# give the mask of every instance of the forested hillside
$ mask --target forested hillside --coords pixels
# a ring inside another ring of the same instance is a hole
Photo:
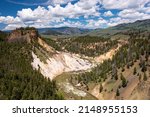
[[[63,51],[70,52],[75,54],[84,55],[90,57],[94,57],[105,53],[111,49],[116,47],[118,42],[116,41],[118,40],[112,40],[109,38],[105,38],[96,36],[92,36],[86,35],[87,36],[82,36],[74,37],[63,39],[54,40],[49,38],[43,38],[49,45],[53,47],[57,50],[59,51]]]
[[[0,99],[63,99],[63,97],[62,95],[58,93],[57,88],[55,81],[50,81],[49,79],[45,79],[40,73],[41,72],[33,70],[31,65],[32,57],[31,55],[32,45],[28,43],[24,42],[17,42],[9,43],[5,41],[0,41]]]
[[[0,32],[0,42],[5,40],[7,36],[7,33],[5,33],[1,31]]]
[[[92,36],[94,37],[90,36],[82,36],[78,37],[74,39],[68,43],[67,44],[65,47],[66,50],[77,54],[80,54],[92,57],[97,56],[101,54],[105,53],[109,50],[113,48],[114,48],[117,43],[117,41],[113,41],[108,38],[109,39],[107,39],[100,37]]]
[[[103,95],[111,94],[116,92],[116,96],[120,96],[120,98],[121,99],[126,99],[126,97],[119,94],[122,92],[127,88],[131,86],[129,85],[135,81],[132,82],[132,77],[138,80],[137,88],[141,89],[140,85],[144,83],[144,84],[148,83],[147,79],[150,78],[150,71],[149,73],[150,67],[149,68],[150,62],[150,34],[146,31],[129,31],[125,33],[126,35],[130,36],[126,44],[124,44],[112,59],[113,60],[107,60],[105,61],[101,64],[94,68],[89,72],[83,73],[76,76],[71,77],[71,82],[75,84],[73,85],[80,84],[81,84],[80,88],[84,90],[90,91],[92,89],[91,84],[97,84],[99,88],[98,89],[100,94],[105,94]],[[146,97],[148,95],[146,91],[145,97],[143,95],[142,99],[149,99],[150,97]],[[149,86],[147,85],[146,84],[145,89],[146,90],[146,87],[149,91]],[[138,92],[140,92],[139,89]],[[113,97],[116,98],[118,97]]]

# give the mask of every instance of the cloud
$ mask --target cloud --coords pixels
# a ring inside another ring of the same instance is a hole
[[[25,1],[27,2],[20,1],[16,0],[18,1],[14,0],[6,0],[6,1],[11,3],[16,4],[27,6],[32,6],[45,5],[43,4],[47,3],[48,0],[36,0],[38,1],[32,0],[27,1],[29,0]]]
[[[15,17],[9,16],[5,16],[7,17],[1,16],[0,17],[0,23],[6,24],[6,27],[2,30],[12,30],[19,27],[25,27],[28,26],[24,24],[19,17],[13,18]]]
[[[135,10],[136,9],[127,9],[123,10],[119,12],[117,17],[113,18],[110,19],[108,23],[108,26],[113,26],[124,23],[134,22],[138,20],[150,19],[150,14],[148,14],[144,12],[140,12],[141,10],[139,12],[139,9]]]
[[[139,12],[134,9],[126,9],[124,10],[120,12],[119,12],[118,16],[122,17],[123,18],[136,20],[149,19],[150,17],[150,15],[142,12]]]
[[[27,27],[27,25],[23,24],[10,24],[6,26],[3,30],[11,30],[21,27]]]
[[[120,17],[114,17],[116,18],[112,18],[108,21],[107,25],[111,27],[114,26],[118,25],[119,24],[131,22],[134,22],[128,19],[124,19]]]
[[[137,20],[150,19],[150,0],[37,0],[41,1],[40,4],[45,5],[47,6],[38,6],[38,7],[34,9],[28,8],[24,8],[18,11],[17,10],[16,16],[0,16],[0,23],[7,25],[4,30],[8,29],[12,29],[21,26],[33,26],[37,28],[53,27],[57,27],[66,26],[73,27],[96,28],[102,28],[110,26],[114,26],[118,24],[132,22]],[[33,2],[36,0],[29,0]],[[74,3],[71,1],[75,1]],[[115,11],[112,9],[116,9]],[[36,2],[37,6],[39,3],[37,5],[37,1]],[[64,4],[66,5],[61,5]]]
[[[97,4],[99,3],[99,0],[79,0],[81,1],[77,2],[77,6],[78,6],[86,10],[88,10],[94,7],[98,9],[99,8]]]
[[[99,20],[93,20],[93,19],[85,21],[88,23],[84,26],[87,28],[96,29],[97,28],[106,27],[108,22],[104,19],[102,18],[97,19]]]
[[[27,9],[23,9],[17,13],[18,17],[19,17],[24,21],[31,20],[33,21],[37,19],[47,19],[49,20],[56,17],[58,18],[58,17],[62,18],[60,17],[71,18],[76,18],[82,16],[98,16],[101,14],[97,11],[98,9],[96,5],[96,4],[95,2],[95,6],[88,6],[88,8],[84,8],[86,7],[82,6],[80,0],[78,3],[73,5],[74,4],[69,3],[64,7],[63,7],[59,5],[53,6],[49,5],[47,9],[44,7],[40,7],[40,6],[37,8],[33,10],[29,8]]]
[[[93,6],[91,6],[85,7],[81,1],[77,2],[77,3],[73,5],[74,4],[69,3],[64,7],[59,6],[61,5],[56,5],[55,7],[51,6],[48,6],[49,10],[52,14],[53,16],[62,17],[75,18],[81,16],[98,16],[101,14],[97,11],[98,9],[96,5],[95,3]]]
[[[0,23],[9,24],[17,24],[22,22],[19,17],[13,18],[15,17],[9,16],[5,16],[7,17],[1,16],[0,17]]]
[[[145,13],[150,14],[150,6],[146,6],[148,7],[144,7],[137,9],[137,11]]]
[[[101,14],[98,12],[97,1],[96,1],[86,7],[83,5],[87,3],[82,0],[74,4],[69,3],[64,7],[63,7],[59,5],[53,6],[49,5],[48,7],[43,7],[39,6],[33,10],[31,8],[27,8],[20,10],[17,12],[17,16],[15,18],[11,16],[5,17],[1,17],[1,18],[0,22],[9,25],[7,28],[8,30],[8,27],[11,27],[11,29],[16,26],[20,26],[24,25],[22,26],[34,26],[39,28],[40,27],[44,27],[51,26],[51,24],[57,24],[61,22],[63,25],[66,18],[73,19],[77,19],[82,16],[86,18],[87,18],[90,16],[98,17]],[[71,24],[73,25],[80,26],[75,23],[66,23],[65,25]],[[17,20],[19,25],[16,25]],[[90,1],[90,0],[86,2],[92,3]],[[13,25],[14,23],[15,25]]]
[[[147,2],[147,7],[150,7],[150,1],[148,4]]]
[[[48,10],[43,7],[39,7],[41,6],[37,7],[37,8],[33,10],[29,8],[25,9],[21,9],[23,10],[17,12],[17,15],[21,20],[26,21],[34,21],[38,19],[46,19],[51,17],[51,15]]]
[[[73,1],[78,1],[76,0],[47,0],[49,1],[45,2],[46,5],[50,5],[51,4],[55,6],[58,5],[65,4],[69,3]]]
[[[111,11],[106,11],[108,12],[104,12],[104,16],[106,17],[110,17],[114,15]]]
[[[6,1],[14,4],[18,4],[28,6],[35,6],[44,5],[42,6],[49,5],[55,5],[53,6],[60,4],[58,5],[65,4],[66,4],[73,1],[78,1],[76,0],[27,0],[25,3],[25,1],[11,0],[6,0]]]
[[[107,9],[124,9],[133,8],[137,8],[144,7],[144,5],[148,3],[149,1],[150,3],[150,0],[101,0],[103,7]]]

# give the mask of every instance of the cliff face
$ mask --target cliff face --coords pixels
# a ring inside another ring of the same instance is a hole
[[[31,43],[34,49],[32,51],[32,56],[33,60],[31,63],[33,69],[38,70],[39,70],[42,75],[47,78],[49,78],[52,80],[57,76],[63,73],[64,72],[71,72],[84,71],[92,68],[94,65],[91,61],[87,60],[81,58],[81,56],[69,53],[57,51],[46,43],[45,41],[41,39],[39,35],[37,30],[33,28],[19,28],[21,29],[17,29],[11,32],[7,39],[8,39],[8,42],[24,42]]]
[[[86,60],[83,59],[76,55],[68,53],[63,52],[59,53],[56,54],[51,57],[49,57],[46,61],[46,63],[42,62],[37,56],[34,52],[32,52],[33,62],[31,64],[34,69],[39,70],[40,70],[41,74],[46,77],[51,79],[52,80],[57,76],[63,73],[64,72],[70,72],[85,71],[92,68],[93,66],[94,68],[94,63],[93,65],[90,61]]]
[[[7,39],[9,43],[10,42],[18,42],[16,41],[23,42],[28,42],[29,43],[33,40],[37,39],[38,37],[38,31],[36,29],[32,28],[20,28],[18,29],[17,29],[11,32]]]
[[[50,46],[44,41],[40,38],[38,38],[38,44],[43,47],[46,51],[54,53],[55,51],[56,53],[56,50]]]

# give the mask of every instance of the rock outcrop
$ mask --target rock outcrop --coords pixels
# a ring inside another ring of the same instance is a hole
[[[91,61],[85,60],[76,55],[68,53],[62,52],[56,54],[51,57],[49,57],[46,61],[46,63],[42,62],[37,56],[34,52],[32,52],[33,62],[31,64],[33,68],[40,71],[42,75],[46,77],[46,78],[50,78],[52,80],[57,76],[63,73],[64,72],[73,72],[82,71],[90,69],[95,65],[90,62]]]
[[[8,42],[29,42],[27,43],[33,42],[31,41],[37,39],[39,35],[38,36],[38,31],[34,28],[20,28],[18,29],[17,29],[11,32],[9,36],[7,38]]]
[[[52,79],[61,74],[64,72],[69,72],[85,70],[89,69],[93,67],[93,65],[90,61],[82,59],[80,56],[69,53],[61,52],[56,51],[55,49],[48,45],[45,41],[41,39],[36,29],[34,28],[20,28],[11,32],[7,39],[9,43],[10,42],[24,42],[31,43],[32,46],[34,47],[32,48],[36,48],[36,50],[32,49],[32,54],[33,60],[31,64],[33,68],[40,71],[40,72],[44,77]],[[36,42],[34,43],[31,42]]]

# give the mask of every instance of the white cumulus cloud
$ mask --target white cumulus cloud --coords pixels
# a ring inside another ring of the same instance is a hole
[[[126,9],[124,10],[120,12],[119,12],[118,16],[123,17],[121,18],[131,19],[140,20],[145,19],[149,19],[150,17],[150,15],[142,12],[139,12],[134,9]]]
[[[58,5],[59,3],[59,5],[62,4],[66,4],[73,1],[77,1],[75,0],[48,0],[47,3],[48,4]]]
[[[149,1],[150,3],[150,0],[101,0],[103,7],[107,9],[120,9],[135,8],[144,7],[144,5],[148,3]]]
[[[111,11],[108,11],[104,13],[105,18],[106,17],[110,17],[114,15]]]
[[[86,28],[90,28],[94,29],[104,27],[106,26],[108,22],[104,19],[102,18],[97,19],[99,20],[92,20],[94,19],[88,20],[87,19],[87,24],[85,26]]]
[[[46,6],[38,6],[38,7],[34,9],[28,8],[24,8],[16,12],[16,16],[0,16],[0,23],[4,24],[6,25],[5,30],[14,29],[18,27],[25,26],[33,26],[37,28],[54,27],[59,27],[64,26],[75,27],[97,28],[101,28],[109,26],[112,26],[123,23],[133,22],[137,20],[150,19],[150,0],[44,0],[47,1],[40,4]],[[72,1],[77,1],[73,3]],[[112,11],[115,9],[117,11]]]

